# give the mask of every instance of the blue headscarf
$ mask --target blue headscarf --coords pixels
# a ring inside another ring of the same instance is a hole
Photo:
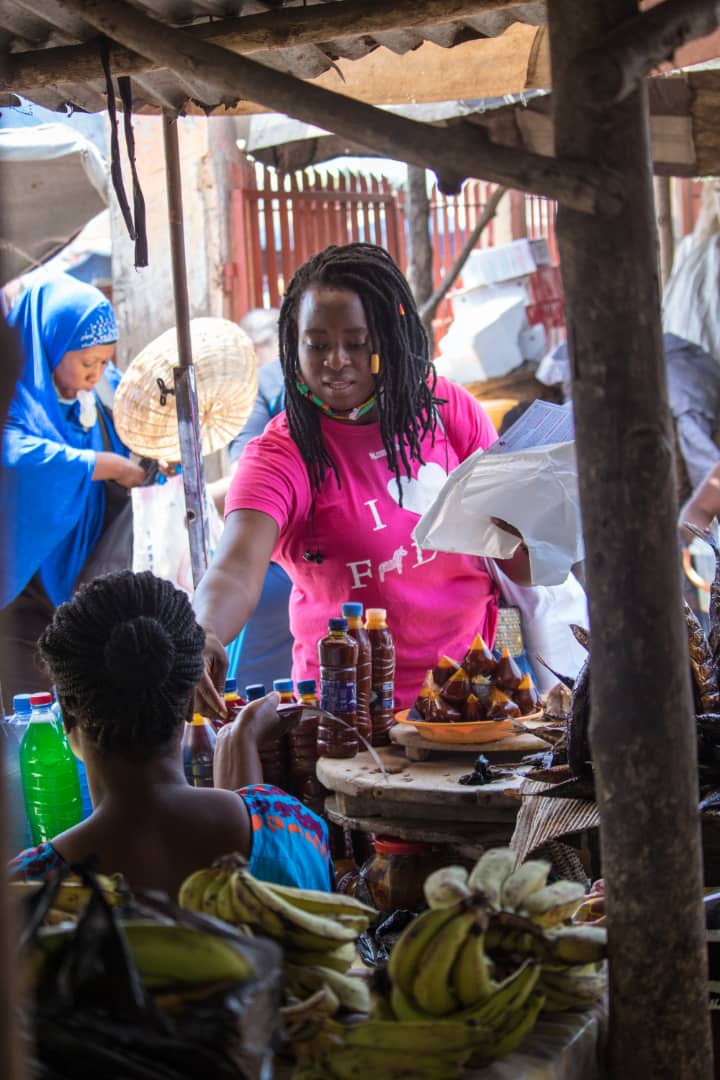
[[[91,481],[97,452],[105,449],[99,421],[87,430],[78,422],[79,402],[68,410],[61,407],[52,374],[66,352],[116,342],[118,334],[112,306],[98,289],[62,273],[39,280],[26,291],[8,317],[8,323],[18,333],[24,362],[2,439],[2,472],[0,476],[0,498],[3,559],[0,577],[0,608],[4,607],[18,595],[36,572],[55,606],[71,596],[73,583],[102,532],[105,503],[103,483]],[[112,451],[128,454],[116,435],[109,416],[104,413]],[[115,386],[121,375],[111,364],[105,374]]]

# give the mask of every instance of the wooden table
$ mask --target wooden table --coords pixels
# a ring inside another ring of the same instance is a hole
[[[393,835],[404,839],[421,840],[467,848],[469,853],[474,853],[487,846],[509,843],[520,802],[515,795],[523,778],[512,769],[490,784],[474,787],[458,784],[458,777],[471,771],[473,758],[466,753],[449,754],[419,762],[407,760],[401,747],[390,746],[376,750],[386,775],[367,751],[348,759],[321,758],[317,765],[318,778],[333,794],[327,805],[329,817],[335,822],[360,831]]]

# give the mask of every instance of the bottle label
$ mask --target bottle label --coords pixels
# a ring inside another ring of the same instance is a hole
[[[348,682],[340,681],[330,681],[321,683],[321,708],[335,715],[341,715],[356,710],[357,704],[356,684],[352,681]]]
[[[372,712],[380,709],[387,710],[394,710],[394,685],[393,681],[388,681],[373,686],[370,702],[370,708]]]

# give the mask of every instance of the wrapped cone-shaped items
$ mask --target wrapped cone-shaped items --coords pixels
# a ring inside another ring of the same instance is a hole
[[[480,634],[476,633],[461,665],[471,678],[477,675],[488,676],[494,675],[498,662]]]
[[[459,668],[447,681],[442,688],[440,692],[443,699],[454,706],[461,706],[466,700],[470,692],[471,686],[469,677],[463,668]]]
[[[486,719],[486,710],[476,695],[471,692],[466,701],[463,708],[463,718],[465,722],[478,722]]]
[[[458,663],[447,656],[443,655],[438,662],[437,666],[432,670],[431,674],[434,681],[438,687],[442,687],[448,680],[459,668]]]
[[[489,696],[487,718],[493,720],[508,719],[514,717],[518,717],[520,714],[519,706],[505,693],[497,687],[494,686]]]
[[[538,693],[529,674],[525,674],[513,693],[513,699],[519,707],[521,715],[525,716],[540,709],[540,702]]]
[[[516,690],[522,680],[523,674],[517,663],[511,656],[508,649],[504,649],[500,659],[497,664],[494,678],[497,686],[506,691],[512,691]]]

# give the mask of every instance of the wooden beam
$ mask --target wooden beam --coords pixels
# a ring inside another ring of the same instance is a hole
[[[684,44],[712,33],[720,24],[720,0],[667,0],[640,14],[636,13],[613,29],[595,48],[575,58],[572,71],[567,75],[583,105],[600,109],[620,102],[637,88],[641,81],[664,60],[670,60],[678,48]]]
[[[434,169],[442,191],[457,194],[465,178],[472,176],[544,195],[582,211],[613,215],[624,199],[621,187],[603,167],[587,169],[582,161],[559,160],[492,144],[477,128],[434,129],[307,83],[152,20],[122,0],[62,0],[65,5],[111,39],[144,53],[185,80],[202,104],[233,102],[241,95],[293,117],[344,134],[366,150]]]
[[[398,0],[390,5],[384,0],[345,0],[345,2],[276,10],[270,13],[201,23],[183,28],[184,32],[202,40],[213,42],[239,54],[248,55],[258,52],[317,44],[337,39],[379,34],[391,30],[408,30],[423,26],[459,20],[527,4],[528,0]],[[84,82],[98,77],[98,47],[95,41],[77,45],[14,53],[8,56],[0,90],[14,89],[26,92],[35,88],[71,82]],[[110,50],[111,69],[117,75],[130,75],[158,70],[160,66],[143,54],[116,44]],[[24,0],[25,6],[42,17],[46,14],[44,0]]]
[[[708,1079],[713,1075],[707,994],[707,970],[698,797],[697,739],[691,691],[676,529],[677,504],[660,313],[646,90],[644,85],[614,106],[595,110],[575,93],[576,58],[592,51],[622,19],[632,17],[638,0],[548,0],[557,153],[607,163],[623,176],[627,202],[611,221],[561,208],[557,228],[571,360],[573,404],[592,636],[591,744],[596,782],[610,949],[609,1075],[647,1080]]]

